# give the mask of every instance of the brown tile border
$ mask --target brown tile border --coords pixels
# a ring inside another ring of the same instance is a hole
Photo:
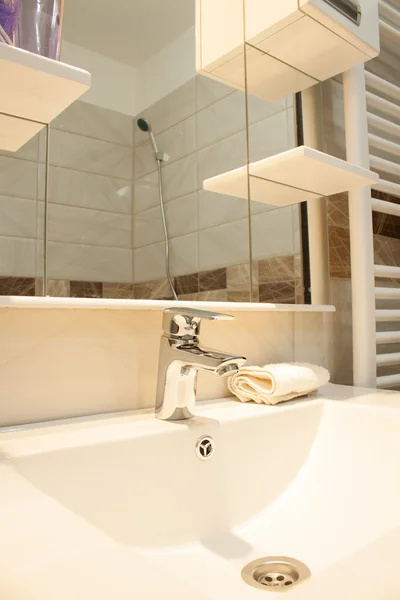
[[[259,260],[258,264],[259,280],[260,284],[292,280],[295,276],[295,257],[293,255],[289,256],[273,257],[267,259]]]
[[[327,205],[328,223],[328,227],[336,227],[349,228],[349,218],[348,193],[341,193],[328,197]]]
[[[374,258],[375,264],[383,265],[400,266],[400,239],[374,234],[373,238],[374,240]]]
[[[199,290],[199,275],[200,274],[196,273],[175,277],[174,282],[176,292],[178,296],[182,295],[191,294],[196,294]]]
[[[172,297],[172,293],[170,285],[167,278],[163,278],[159,280],[155,280],[148,282],[151,286],[151,299],[164,299]],[[139,295],[134,297],[139,298]]]
[[[390,194],[376,190],[372,189],[372,193],[371,191],[372,198],[384,200],[390,202],[392,202],[396,204],[400,204],[400,197]]]
[[[230,302],[250,302],[250,292],[240,291],[231,291],[227,290],[227,301]]]
[[[203,292],[199,292],[197,295],[197,300],[200,301],[227,302],[228,292],[225,288],[220,290],[215,290]]]
[[[330,271],[330,276],[337,278],[344,278],[348,279],[351,275],[350,250],[350,237],[349,230],[339,227],[330,227],[328,231],[329,241]]]
[[[199,272],[198,277],[199,287],[199,291],[203,292],[219,290],[227,288],[227,268],[221,268],[219,269],[211,270],[207,271]]]
[[[231,292],[235,291],[248,292],[250,287],[250,262],[227,266],[227,289]],[[251,268],[253,288],[257,286],[259,281],[258,270],[258,261],[253,261]]]
[[[21,296],[35,296],[36,282],[35,278],[13,277],[0,277],[0,295]]]
[[[103,298],[103,282],[74,281],[70,281],[70,297],[81,298]]]
[[[253,277],[252,298],[249,291],[250,278],[250,263],[245,263],[208,271],[175,277],[174,281],[180,300],[186,301],[245,302],[276,302],[289,303],[302,302],[303,291],[301,255],[274,257],[260,261],[253,261],[252,267]],[[145,299],[174,300],[167,278],[158,280],[146,281],[139,283],[74,281],[62,280],[49,280],[49,295],[55,297],[130,299]],[[36,295],[42,295],[43,289],[42,279],[32,280],[32,296],[35,292],[36,283]],[[20,280],[17,278],[3,278],[7,283],[5,293],[10,293],[10,284]],[[21,282],[29,281],[20,277]]]
[[[103,298],[118,299],[134,299],[134,284],[126,283],[115,283],[103,282]]]
[[[259,300],[262,303],[271,303],[290,304],[296,302],[296,289],[294,280],[290,281],[259,284],[260,293]]]
[[[153,286],[152,282],[145,282],[141,283],[137,283],[133,284],[133,290],[134,298],[137,299],[152,299],[153,297]]]

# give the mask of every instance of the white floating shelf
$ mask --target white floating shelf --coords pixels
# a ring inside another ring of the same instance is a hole
[[[379,180],[379,176],[371,171],[305,146],[301,146],[296,148],[262,160],[204,181],[203,189],[214,192],[247,199],[249,191],[248,180],[250,185],[250,200],[277,206],[284,206],[352,190],[376,184]]]
[[[90,88],[91,80],[91,75],[86,71],[0,42],[0,75],[1,79],[0,112],[3,116],[0,126],[0,149],[7,150],[16,150],[37,133],[44,125],[49,123]],[[15,118],[26,120],[17,125]]]

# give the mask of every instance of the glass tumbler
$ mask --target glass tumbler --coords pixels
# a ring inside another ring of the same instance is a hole
[[[56,60],[60,59],[63,14],[63,8],[64,0],[21,0],[21,10],[18,24],[15,35],[15,45],[21,48],[40,55]]]

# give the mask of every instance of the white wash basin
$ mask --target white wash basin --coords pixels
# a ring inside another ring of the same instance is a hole
[[[6,600],[232,600],[287,598],[310,600],[399,600],[400,580],[397,576],[400,553],[400,394],[329,385],[313,398],[276,407],[245,405],[227,400],[196,405],[199,415],[191,425],[157,421],[150,412],[86,418],[0,431],[0,598]],[[312,572],[311,578],[280,593],[255,589],[242,581],[241,570],[250,561],[270,555],[284,555],[304,562]],[[205,434],[215,439],[215,454],[207,461],[200,461],[195,452],[196,441]]]

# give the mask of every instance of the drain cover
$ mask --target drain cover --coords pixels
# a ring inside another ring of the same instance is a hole
[[[278,592],[279,591],[286,591],[290,589],[297,583],[311,576],[311,573],[306,565],[294,559],[282,556],[264,557],[251,562],[242,569],[242,577],[245,582],[255,588]]]
[[[202,460],[208,460],[213,455],[215,448],[215,443],[213,439],[209,436],[203,436],[197,441],[196,448],[196,453],[198,457]]]

